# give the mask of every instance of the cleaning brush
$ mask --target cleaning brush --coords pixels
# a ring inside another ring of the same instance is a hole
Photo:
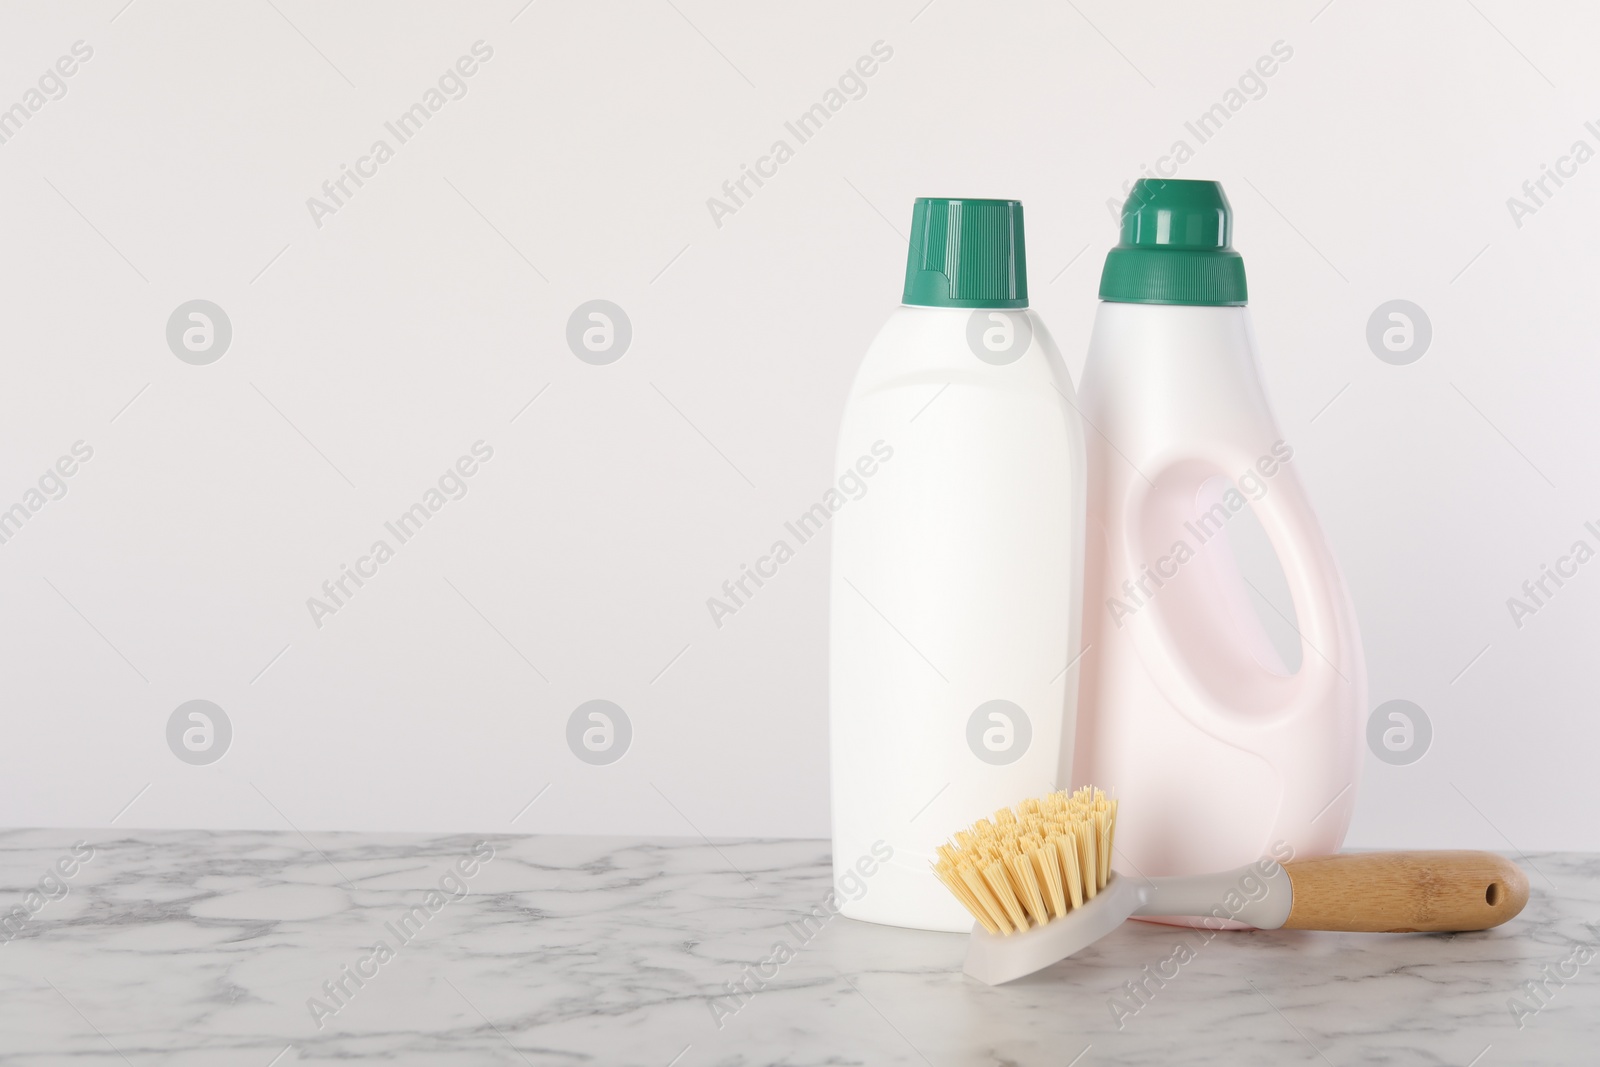
[[[1283,928],[1335,931],[1396,932],[1484,930],[1517,916],[1528,899],[1528,879],[1516,865],[1490,852],[1426,851],[1355,853],[1279,863],[1265,859],[1231,871],[1191,876],[1132,878],[1111,871],[1117,803],[1089,785],[1071,793],[1055,792],[984,818],[939,847],[933,871],[975,918],[965,968],[966,974],[993,985],[1045,968],[1098,940],[1135,915],[1198,918],[1208,926],[1223,919],[1265,930]]]

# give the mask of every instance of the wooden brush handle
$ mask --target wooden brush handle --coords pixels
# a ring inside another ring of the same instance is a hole
[[[1499,925],[1519,914],[1529,897],[1528,878],[1514,863],[1492,853],[1473,851],[1403,851],[1339,855],[1284,863],[1293,887],[1291,911],[1284,928],[1332,931],[1392,932],[1483,930]]]

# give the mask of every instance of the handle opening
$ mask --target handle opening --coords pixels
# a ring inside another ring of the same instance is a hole
[[[1168,650],[1210,700],[1240,716],[1280,714],[1304,687],[1305,652],[1297,584],[1289,578],[1278,542],[1257,507],[1272,507],[1271,488],[1259,477],[1247,484],[1206,461],[1178,462],[1158,474],[1140,503],[1133,552],[1144,561],[1134,588],[1121,591],[1136,611],[1147,611]],[[1241,549],[1249,558],[1241,567]]]

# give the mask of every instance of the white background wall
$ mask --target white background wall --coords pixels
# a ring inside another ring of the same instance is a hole
[[[1162,154],[1278,40],[1294,54],[1180,173],[1223,180],[1233,200],[1271,399],[1345,571],[1364,628],[1373,704],[1404,697],[1425,708],[1436,734],[1424,759],[1398,768],[1368,759],[1352,844],[1596,849],[1599,561],[1517,629],[1505,601],[1600,519],[1593,312],[1600,161],[1586,165],[1518,228],[1505,201],[1580,138],[1600,150],[1596,15],[1579,4],[1309,2],[1205,5],[900,2],[776,6],[683,0],[611,4],[213,4],[110,1],[9,7],[0,16],[0,108],[15,102],[80,39],[94,55],[0,150],[0,508],[15,502],[79,439],[94,455],[0,552],[0,823],[808,835],[826,834],[826,543],[815,541],[719,630],[704,602],[829,486],[836,424],[856,361],[898,298],[913,196],[1010,196],[1026,202],[1033,301],[1079,372],[1104,252],[1115,239],[1106,201]],[[334,616],[315,626],[305,603],[480,438],[494,458]],[[881,39],[893,59],[736,214],[714,225],[707,200]],[[307,202],[479,41],[494,55],[337,213],[314,224]],[[1363,338],[1372,309],[1395,297],[1417,302],[1434,324],[1431,350],[1409,367],[1380,363]],[[595,697],[626,708],[635,736],[622,761],[593,768],[567,750],[567,716]],[[191,767],[168,750],[165,726],[178,704],[198,697],[225,708],[234,736],[222,760]],[[625,308],[634,340],[614,365],[581,363],[563,340],[568,314],[593,297]],[[232,320],[232,346],[206,367],[179,361],[164,338],[169,314],[196,297],[216,302]]]

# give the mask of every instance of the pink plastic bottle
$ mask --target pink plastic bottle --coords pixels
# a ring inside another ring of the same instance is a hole
[[[1259,377],[1242,260],[1230,246],[1231,210],[1216,182],[1143,180],[1136,184],[1122,214],[1122,242],[1108,255],[1081,393],[1089,464],[1083,670],[1074,781],[1095,783],[1120,799],[1114,866],[1128,874],[1154,876],[1224,871],[1269,854],[1307,856],[1337,851],[1346,833],[1355,800],[1366,698],[1364,661],[1352,604],[1295,469],[1293,444],[1276,428]],[[1267,639],[1228,542],[1229,523],[1251,507],[1275,550],[1292,596],[1302,655],[1298,670],[1289,673]]]

